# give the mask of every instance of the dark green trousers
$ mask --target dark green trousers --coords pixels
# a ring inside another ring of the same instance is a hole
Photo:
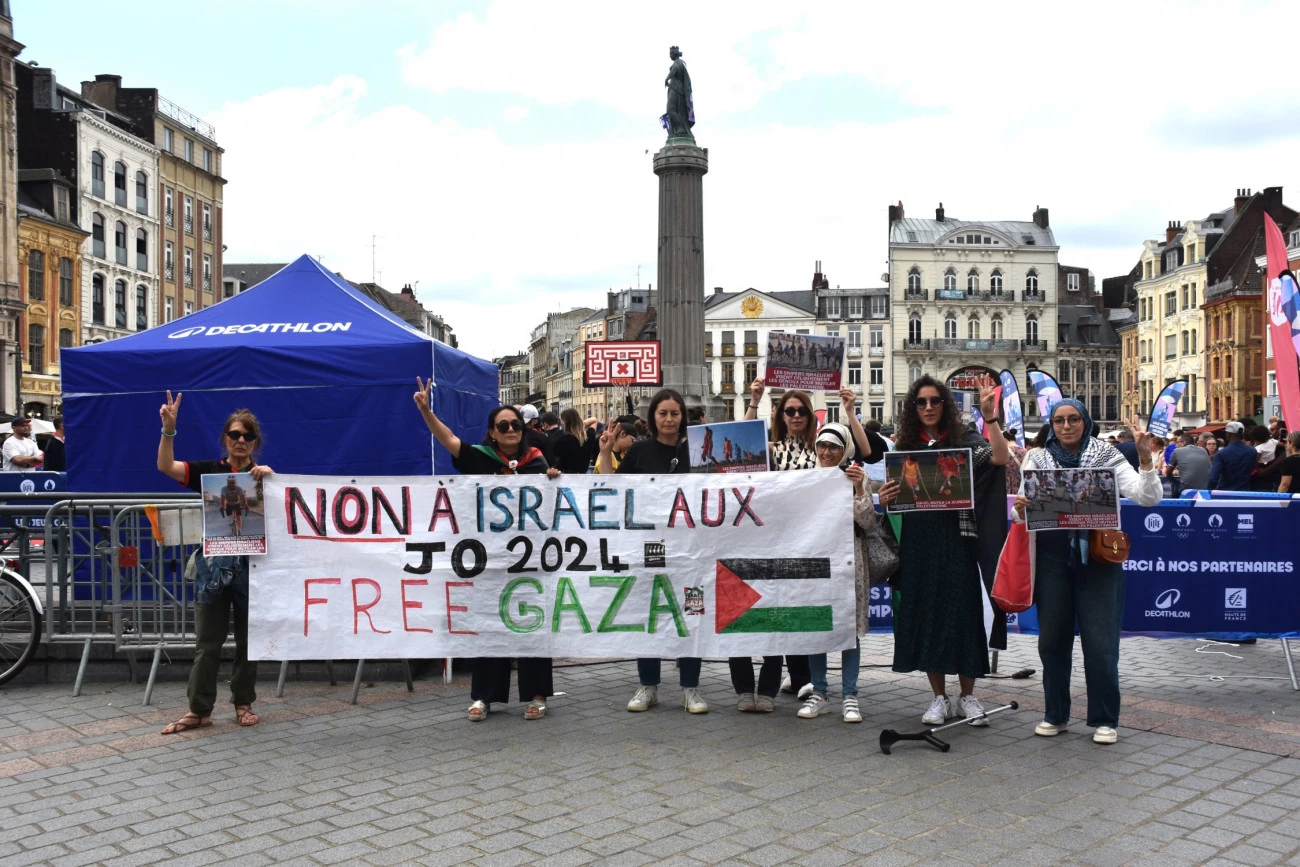
[[[222,647],[231,628],[232,616],[236,653],[231,680],[231,699],[234,706],[252,705],[256,698],[255,688],[257,663],[247,661],[248,608],[248,586],[246,578],[221,589],[213,595],[213,602],[195,604],[196,650],[187,690],[190,711],[206,718],[212,713],[217,697],[217,683]]]

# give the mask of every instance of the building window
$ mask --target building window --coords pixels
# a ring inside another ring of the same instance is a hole
[[[721,379],[720,381],[722,393],[727,393],[734,392],[735,388],[735,363],[731,361],[723,361],[721,364]]]
[[[118,280],[115,284],[115,321],[116,327],[124,329],[127,327],[127,283],[123,280]]]
[[[185,161],[192,164],[194,160],[194,142],[186,137],[183,142],[183,156]]]
[[[1116,375],[1117,371],[1116,367],[1116,363],[1112,361],[1107,361],[1105,367],[1105,383],[1109,385],[1116,383]]]
[[[127,207],[127,170],[125,164],[120,161],[116,161],[114,168],[114,177],[115,203],[120,206]]]
[[[211,149],[205,147],[202,151],[202,166],[205,172],[213,173],[213,153]]]
[[[841,314],[841,299],[837,297],[824,298],[824,315],[828,318],[838,318]]]
[[[918,267],[913,267],[908,274],[907,290],[910,292],[920,292],[922,288],[921,274]]]
[[[1170,291],[1166,293],[1165,300],[1165,316],[1173,316],[1177,311],[1177,295],[1176,291]]]
[[[943,288],[947,291],[957,291],[957,278],[955,269],[950,268],[945,271]]]
[[[967,283],[967,295],[972,296],[978,293],[979,289],[979,278],[978,271],[972,269],[968,272]]]
[[[1067,291],[1074,292],[1079,291],[1079,274],[1076,272],[1069,272],[1067,275]]]
[[[998,297],[1003,294],[1003,276],[1001,270],[994,270],[991,275],[990,280],[990,290],[993,296]]]
[[[30,250],[28,260],[28,299],[32,301],[44,301],[44,252],[37,250]]]
[[[147,231],[143,228],[137,230],[136,237],[136,269],[147,272],[149,270],[148,249],[148,242]]]
[[[171,322],[174,318],[174,299],[168,296],[164,298],[164,322]]]
[[[123,265],[127,265],[127,231],[125,223],[121,221],[117,221],[115,225],[115,255],[117,263]]]
[[[186,300],[183,307],[185,316],[191,315],[193,312],[193,301]]]
[[[884,382],[884,367],[883,362],[871,362],[869,370],[869,384],[875,386],[883,386]]]
[[[96,274],[92,275],[92,323],[101,325],[105,324],[105,279],[103,275]]]
[[[210,204],[204,203],[202,207],[202,231],[204,240],[208,241],[212,241],[212,210]]]
[[[883,326],[869,326],[868,335],[868,344],[869,348],[874,350],[878,349],[883,350],[884,345],[883,332]]]
[[[91,157],[91,194],[101,199],[105,197],[105,160],[103,154],[97,151],[93,151]]]
[[[163,138],[163,149],[169,153],[174,153],[174,132],[171,128],[164,127]]]
[[[147,301],[148,295],[146,286],[142,284],[136,286],[136,331],[143,331],[148,329],[148,322]]]
[[[1105,399],[1106,414],[1105,419],[1113,420],[1118,418],[1118,407],[1116,395],[1107,395]]]
[[[1188,355],[1190,351],[1189,331],[1186,331],[1181,332],[1182,344],[1182,355]]]
[[[183,254],[184,280],[184,285],[193,287],[193,252],[191,248],[186,247]]]
[[[31,374],[45,374],[44,360],[45,326],[37,324],[30,324],[28,330],[28,358]]]
[[[917,381],[923,374],[923,367],[918,363],[912,363],[909,368],[909,386]]]
[[[862,318],[864,313],[864,298],[861,296],[852,296],[847,299],[847,313],[850,318]]]
[[[955,315],[949,313],[945,319],[944,334],[946,339],[957,339],[957,321]]]
[[[862,375],[861,364],[857,362],[850,362],[848,365],[848,385],[862,385]]]
[[[879,422],[883,422],[884,418],[884,407],[883,402],[872,402],[869,406],[870,418],[874,419]]]
[[[164,253],[164,276],[167,281],[174,281],[174,247],[172,241],[166,241]]]
[[[1062,359],[1058,365],[1058,376],[1061,383],[1065,383],[1071,381],[1071,365],[1069,361]]]
[[[1191,350],[1189,354],[1196,354],[1198,351],[1198,333],[1196,329],[1192,329],[1190,332],[1191,346]]]
[[[186,234],[194,235],[193,198],[185,194],[183,206],[183,227]]]
[[[59,330],[59,342],[60,358],[62,349],[71,348],[74,346],[73,340],[74,340],[72,329],[63,328]]]
[[[1090,412],[1094,418],[1101,418],[1101,396],[1098,394],[1092,394],[1090,398]]]
[[[136,203],[135,207],[137,212],[143,214],[148,214],[148,177],[145,172],[139,171],[136,175],[135,189]]]
[[[1165,359],[1172,359],[1177,357],[1177,335],[1171,334],[1166,336],[1165,341]]]
[[[59,292],[60,304],[64,306],[73,306],[73,264],[70,258],[61,258],[59,264],[60,285]]]
[[[1025,285],[1025,291],[1027,295],[1037,295],[1039,288],[1039,283],[1037,271],[1032,269],[1026,274]]]
[[[871,318],[887,318],[888,314],[888,297],[880,294],[875,296],[870,296],[869,306],[869,310]]]
[[[1036,345],[1039,341],[1037,316],[1031,315],[1026,318],[1026,342],[1031,345]]]
[[[203,290],[209,293],[212,289],[212,257],[208,254],[203,254],[203,263],[202,261],[203,271],[202,275],[203,283]]]
[[[991,338],[994,340],[1000,340],[1004,338],[1004,324],[1000,315],[995,315],[991,321]]]
[[[920,343],[922,339],[922,321],[919,314],[914,313],[909,317],[908,332],[908,341],[915,344]]]
[[[758,378],[757,366],[757,362],[753,361],[744,362],[743,371],[744,379],[743,377],[742,387],[746,388]]]
[[[1091,377],[1091,382],[1094,386],[1100,384],[1101,376],[1101,361],[1092,361],[1090,365]]]
[[[105,238],[105,224],[102,215],[96,212],[92,216],[92,255],[97,258],[103,259],[106,257]]]
[[[968,322],[968,339],[980,339],[980,324],[978,318],[974,317],[971,317]]]
[[[172,188],[164,187],[164,220],[167,227],[174,227],[174,212],[173,193]]]

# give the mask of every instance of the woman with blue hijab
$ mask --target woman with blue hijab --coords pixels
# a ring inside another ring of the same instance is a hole
[[[1067,730],[1071,705],[1070,684],[1075,628],[1077,621],[1083,653],[1087,698],[1087,725],[1094,728],[1093,741],[1100,744],[1115,744],[1120,706],[1118,663],[1124,587],[1122,565],[1096,561],[1089,555],[1087,530],[1060,530],[1033,532],[1034,599],[1039,619],[1039,649],[1043,670],[1045,713],[1034,734],[1050,738]],[[1094,424],[1083,402],[1063,398],[1050,409],[1050,427],[1045,448],[1029,453],[1023,469],[1114,468],[1119,494],[1143,506],[1154,506],[1162,497],[1162,485],[1153,460],[1153,436],[1134,418],[1127,426],[1134,436],[1140,468],[1136,471],[1113,445],[1093,437]],[[1022,490],[1014,506],[1022,520],[1028,500]]]

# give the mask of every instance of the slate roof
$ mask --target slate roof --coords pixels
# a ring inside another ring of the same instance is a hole
[[[264,281],[288,265],[290,263],[223,263],[222,273],[223,279],[235,279],[242,280],[250,288]]]
[[[815,293],[811,290],[785,291],[763,291],[751,287],[740,292],[724,292],[707,295],[705,301],[705,309],[708,310],[742,295],[746,292],[752,291],[814,315],[816,311]]]
[[[932,219],[906,218],[891,222],[889,243],[937,244],[940,239],[957,230],[970,227],[988,229],[1008,239],[1016,246],[1057,246],[1051,228],[1044,229],[1031,221],[964,221],[949,217],[942,221]],[[1026,243],[1025,237],[1032,239]]]
[[[1092,305],[1060,305],[1057,310],[1058,320],[1058,337],[1064,332],[1064,339],[1059,340],[1059,347],[1117,348],[1120,344],[1108,316],[1104,314]],[[1097,340],[1093,342],[1087,341],[1085,328],[1097,327]]]

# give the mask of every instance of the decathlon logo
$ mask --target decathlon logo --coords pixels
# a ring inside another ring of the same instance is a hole
[[[1225,588],[1225,608],[1230,609],[1245,609],[1247,606],[1247,588]]]
[[[1176,519],[1177,526],[1181,528],[1186,528],[1190,526],[1191,522],[1190,516],[1185,513],[1181,513]]]
[[[1155,604],[1156,608],[1162,610],[1166,610],[1175,606],[1181,597],[1180,591],[1174,587],[1163,592],[1156,597]]]
[[[307,322],[291,323],[279,322],[275,323],[242,324],[219,326],[194,326],[178,330],[169,334],[169,339],[180,339],[198,336],[222,336],[258,333],[289,334],[318,333],[349,331],[352,322]]]
[[[1163,527],[1163,519],[1159,514],[1152,513],[1147,516],[1144,522],[1145,528],[1150,532],[1159,532]]]

